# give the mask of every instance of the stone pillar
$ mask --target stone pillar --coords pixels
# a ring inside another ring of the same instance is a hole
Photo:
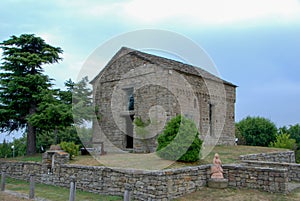
[[[131,201],[131,196],[132,186],[131,185],[126,183],[125,185],[124,200],[125,201]]]
[[[1,191],[5,191],[5,183],[6,177],[6,173],[7,172],[3,171],[1,177]]]
[[[76,191],[76,178],[75,176],[71,176],[70,179],[70,194],[69,201],[75,201]]]
[[[34,199],[35,195],[35,175],[34,174],[30,174],[30,188],[29,195],[29,199]]]

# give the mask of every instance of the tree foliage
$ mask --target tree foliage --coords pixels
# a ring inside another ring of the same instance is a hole
[[[279,132],[281,132],[286,133],[290,135],[290,138],[295,139],[297,145],[297,149],[295,153],[296,157],[296,162],[299,163],[300,163],[300,125],[298,124],[294,124],[296,125],[290,125],[289,127],[285,126],[284,126],[280,128],[279,127]]]
[[[36,113],[30,116],[28,120],[31,124],[37,128],[39,133],[44,132],[52,132],[56,133],[60,130],[63,130],[73,124],[72,107],[72,91],[75,84],[72,80],[68,80],[65,84],[66,90],[53,89],[53,90],[44,91],[42,102],[38,106]]]
[[[246,141],[246,145],[259,146],[268,146],[271,142],[275,141],[276,137],[277,129],[274,123],[267,119],[262,117],[247,117],[236,124],[236,126],[241,135],[245,140]]]
[[[74,121],[76,125],[80,125],[85,123],[87,122],[91,122],[94,117],[95,119],[95,109],[92,103],[92,92],[90,88],[88,88],[88,77],[83,77],[78,83],[74,84],[74,86],[71,91],[72,93],[72,103],[73,115]]]
[[[296,141],[295,139],[291,139],[290,136],[290,134],[285,133],[281,133],[276,135],[276,141],[270,143],[271,148],[272,147],[281,148],[291,149],[292,150],[296,150],[297,146]]]
[[[24,34],[20,36],[12,36],[7,40],[0,43],[0,47],[3,51],[2,62],[0,66],[0,113],[1,131],[7,131],[11,132],[26,127],[27,131],[27,154],[32,154],[36,152],[36,127],[31,124],[27,119],[36,113],[39,106],[43,101],[44,97],[43,96],[48,93],[52,85],[51,80],[48,76],[43,74],[43,65],[56,63],[61,59],[59,55],[62,53],[62,48],[47,45],[43,39],[32,34]]]
[[[193,121],[180,115],[178,115],[170,120],[167,124],[162,134],[159,135],[158,140],[157,154],[162,158],[170,160],[174,160],[186,162],[192,162],[200,160],[202,141],[199,137],[199,133]]]

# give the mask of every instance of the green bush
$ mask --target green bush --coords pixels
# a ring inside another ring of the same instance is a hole
[[[75,143],[73,142],[61,142],[60,145],[63,150],[68,153],[69,153],[70,157],[70,159],[72,159],[76,156],[78,156],[79,149],[79,145],[75,145]]]
[[[276,140],[276,137],[277,129],[274,123],[267,119],[262,117],[247,117],[236,124],[236,126],[241,135],[245,140],[246,141],[246,145],[257,146],[267,146],[272,142]]]
[[[284,133],[280,133],[282,134],[277,134],[276,139],[276,141],[275,142],[271,142],[270,145],[272,147],[280,148],[284,148],[294,150],[298,149],[297,148],[296,140],[290,138],[290,134]]]
[[[160,134],[158,138],[158,142],[157,153],[159,157],[169,160],[175,160],[185,162],[194,162],[199,160],[201,155],[201,150],[202,142],[199,137],[199,133],[194,122],[191,120],[180,115],[178,115],[170,120],[167,124],[162,134]]]

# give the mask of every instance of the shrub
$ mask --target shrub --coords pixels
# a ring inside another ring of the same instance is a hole
[[[282,148],[290,149],[292,150],[296,150],[297,148],[296,140],[295,139],[291,139],[289,134],[283,133],[279,134],[277,134],[276,139],[276,141],[275,142],[271,142],[270,145],[271,147]]]
[[[243,136],[246,141],[246,145],[259,146],[267,146],[272,142],[276,140],[276,137],[277,129],[274,123],[267,119],[262,117],[247,117],[236,124],[237,128],[241,135],[242,136]]]
[[[178,115],[170,120],[167,124],[162,134],[160,134],[158,138],[158,142],[157,153],[159,157],[169,160],[175,160],[185,162],[194,162],[200,160],[201,152],[202,140],[199,139],[199,133],[194,122],[191,120],[180,115]]]
[[[72,159],[76,156],[78,156],[79,149],[79,145],[75,145],[75,143],[73,142],[61,142],[60,145],[63,150],[68,153],[69,153],[70,157],[70,159]]]

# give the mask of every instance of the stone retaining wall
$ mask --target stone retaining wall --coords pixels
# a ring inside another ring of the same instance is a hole
[[[169,200],[198,190],[202,187],[206,186],[209,174],[210,165],[206,165],[191,167],[176,169],[172,169],[156,171],[135,170],[123,169],[113,169],[105,167],[90,166],[62,165],[56,168],[52,174],[47,174],[43,169],[41,164],[35,163],[7,162],[0,163],[0,170],[5,170],[10,177],[24,180],[28,180],[30,174],[35,173],[37,182],[60,186],[70,187],[70,176],[76,176],[77,180],[76,188],[100,194],[115,195],[123,196],[124,192],[125,182],[133,187],[133,198],[137,200]]]
[[[185,168],[154,171],[119,169],[112,169],[105,167],[90,166],[62,165],[54,170],[53,175],[44,172],[41,164],[35,163],[5,162],[0,164],[0,170],[6,170],[9,176],[20,179],[28,180],[30,174],[34,173],[38,182],[44,183],[52,185],[69,187],[70,181],[70,177],[74,175],[77,179],[77,188],[87,191],[101,194],[116,195],[122,196],[124,192],[124,187],[126,183],[132,186],[134,199],[139,200],[169,200],[195,191],[200,189],[206,185],[209,178],[210,165],[205,165]],[[229,181],[229,186],[240,188],[248,188],[259,189],[270,192],[276,192],[287,193],[288,176],[287,169],[281,169],[264,167],[260,168],[248,166],[234,165],[224,165],[224,175]]]
[[[269,192],[273,192],[288,193],[288,174],[287,169],[282,169],[262,167],[254,167],[244,166],[239,164],[237,165],[224,165],[223,168],[225,177],[229,180],[228,186],[240,188],[245,188],[258,189],[263,190]]]
[[[282,151],[284,152],[279,152],[263,153],[257,154],[241,155],[240,158],[241,161],[248,160],[265,161],[277,162],[286,163],[295,163],[295,156],[294,151]]]
[[[280,163],[276,162],[260,161],[252,161],[248,160],[250,161],[243,161],[244,164],[248,166],[257,167],[262,167],[277,168],[281,169],[283,168],[288,170],[288,175],[289,181],[293,181],[300,182],[300,164],[292,163]]]
[[[170,200],[198,190],[207,185],[207,182],[210,177],[210,165],[205,165],[173,169],[161,170],[153,171],[111,168],[99,166],[82,166],[62,164],[56,164],[50,173],[47,164],[34,163],[30,162],[0,162],[0,171],[6,171],[8,176],[19,179],[28,180],[30,174],[35,174],[37,182],[44,183],[52,185],[70,187],[70,176],[76,176],[77,180],[76,188],[87,191],[102,194],[123,196],[126,184],[130,185],[133,189],[132,193],[135,200]],[[258,189],[270,192],[288,193],[288,181],[300,181],[300,164],[293,164],[273,162],[266,162],[256,160],[264,158],[271,160],[283,161],[282,157],[289,161],[293,161],[294,152],[279,153],[259,154],[247,156],[241,156],[242,159],[249,158],[255,158],[255,161],[243,160],[241,164],[223,165],[224,175],[229,181],[229,187]]]

